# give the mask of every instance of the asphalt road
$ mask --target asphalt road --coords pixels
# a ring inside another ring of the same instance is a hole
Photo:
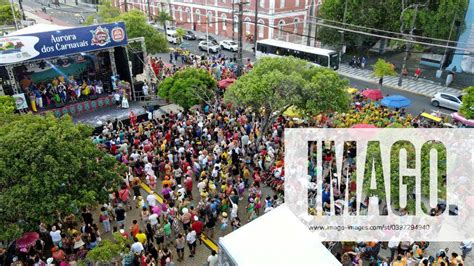
[[[442,108],[437,108],[433,107],[430,103],[430,98],[421,95],[408,92],[404,91],[396,90],[391,88],[383,87],[382,92],[383,90],[384,95],[396,95],[394,94],[402,95],[411,99],[412,103],[410,107],[406,108],[407,111],[415,115],[425,111],[428,112],[439,111],[446,114],[450,114],[454,111]],[[368,88],[377,88],[377,84],[372,83],[355,79],[349,78],[350,86],[356,88],[360,90]],[[189,41],[185,40],[183,47],[189,50],[194,53],[199,54],[204,54],[207,52],[198,50],[198,45],[199,41]],[[255,62],[255,58],[252,52],[248,51],[244,51],[243,56],[244,62],[249,59]],[[221,53],[229,57],[237,56],[237,53],[230,52],[222,49]],[[159,54],[155,55],[163,58],[163,60],[169,60],[169,54]],[[178,47],[173,45],[169,45],[172,47]]]
[[[60,20],[69,25],[74,26],[80,26],[81,15],[85,20],[88,16],[96,13],[95,9],[80,4],[76,6],[75,4],[75,0],[59,0],[60,4],[59,6],[52,4],[50,0],[23,0],[23,5],[25,10],[30,11],[41,11],[42,7],[46,7],[46,14],[50,15],[56,19]],[[48,7],[48,3],[50,3],[50,7]]]

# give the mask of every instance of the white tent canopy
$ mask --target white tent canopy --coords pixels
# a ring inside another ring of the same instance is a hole
[[[342,264],[324,247],[317,235],[313,233],[288,209],[286,205],[282,205],[230,234],[219,239],[220,252],[226,253],[220,259],[227,256],[237,265],[241,266],[266,265],[318,265],[333,266]]]
[[[67,29],[71,27],[62,26],[51,24],[34,24],[34,25],[23,28],[14,32],[9,33],[7,36],[25,35],[30,34],[44,32],[60,30]]]

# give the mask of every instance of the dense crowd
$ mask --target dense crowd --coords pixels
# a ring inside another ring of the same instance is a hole
[[[202,106],[191,112],[171,112],[147,121],[138,121],[133,115],[128,126],[119,121],[109,121],[100,132],[91,137],[93,142],[129,168],[120,188],[110,192],[110,201],[101,205],[98,217],[93,211],[86,209],[82,211],[80,222],[72,215],[54,225],[40,225],[41,238],[29,252],[18,256],[15,262],[36,265],[47,263],[67,265],[86,257],[87,252],[95,248],[102,239],[102,234],[113,232],[132,241],[122,258],[122,265],[170,265],[185,260],[191,260],[196,254],[196,248],[201,242],[201,235],[205,234],[212,239],[217,235],[224,235],[282,204],[284,172],[283,149],[284,128],[310,125],[318,127],[348,127],[358,123],[374,124],[380,128],[395,124],[412,127],[414,119],[403,110],[392,111],[367,101],[356,94],[350,112],[344,115],[320,115],[311,119],[292,119],[285,116],[278,117],[267,132],[260,132],[262,122],[253,111],[223,104],[217,97],[214,105]],[[426,254],[427,242],[400,242],[395,240],[390,242],[324,243],[344,265],[360,265],[364,262],[370,262],[374,265],[433,265],[461,266],[466,255],[472,250],[472,242],[466,241],[461,244],[459,253],[443,249],[435,254]],[[221,56],[211,57],[178,54],[176,58],[173,52],[173,59],[184,56],[183,62],[189,67],[198,67],[206,69],[218,80],[235,75],[235,65],[233,60]],[[184,66],[169,66],[159,58],[152,62],[159,78],[171,75]],[[352,190],[352,184],[337,185],[332,171],[325,171],[323,199],[331,186]],[[325,165],[332,166],[336,163],[330,148],[324,154]],[[314,156],[310,152],[309,173],[311,177],[315,176]],[[218,256],[213,252],[207,258],[209,265],[217,265]],[[126,219],[130,209],[139,209],[140,216]],[[143,184],[161,196],[150,194],[142,196]],[[379,255],[380,249],[390,249],[391,255],[388,259]],[[349,153],[344,164],[349,170],[354,163]],[[126,220],[133,222],[130,227],[124,225]]]

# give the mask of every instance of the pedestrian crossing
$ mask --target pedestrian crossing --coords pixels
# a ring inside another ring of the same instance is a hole
[[[410,78],[405,78],[404,77],[401,88],[398,84],[399,76],[389,76],[384,78],[383,85],[391,88],[403,91],[407,91],[413,93],[431,97],[438,92],[444,92],[453,94],[457,95],[461,92],[459,90],[439,85],[428,81],[418,80],[414,80]],[[366,69],[361,69],[353,68],[345,64],[341,64],[338,71],[339,74],[346,77],[362,80],[378,84],[379,78],[373,76],[373,71]]]

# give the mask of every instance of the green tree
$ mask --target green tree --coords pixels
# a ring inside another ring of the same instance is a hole
[[[176,32],[178,40],[178,42],[180,45],[183,41],[184,36],[186,35],[186,31],[182,28],[177,28]]]
[[[148,23],[148,19],[146,15],[142,12],[138,10],[131,10],[131,11],[123,13],[116,17],[111,19],[114,21],[123,21],[125,22],[128,38],[144,37],[147,49],[148,52],[152,54],[157,53],[168,52],[168,43],[166,39],[165,35],[157,31]]]
[[[0,173],[0,228],[0,240],[10,241],[23,231],[36,230],[39,223],[52,224],[66,215],[79,212],[81,208],[95,206],[108,200],[108,189],[115,188],[119,185],[126,170],[124,166],[118,163],[115,158],[100,150],[89,140],[93,129],[84,125],[75,125],[70,117],[56,118],[51,114],[46,116],[30,115],[0,115]]]
[[[13,17],[10,3],[6,0],[1,0],[0,3],[0,25],[13,25],[14,23],[14,17]],[[14,8],[15,16],[18,22],[19,22],[21,18],[20,13],[16,7]]]
[[[420,4],[417,15],[415,26],[416,30],[415,34],[427,37],[448,39],[451,28],[451,23],[455,17],[457,21],[463,21],[464,15],[467,9],[468,0],[447,0],[431,1],[409,0],[402,1],[396,0],[373,1],[369,0],[324,0],[320,9],[319,16],[325,24],[343,27],[340,23],[330,21],[343,22],[345,12],[345,22],[349,24],[390,31],[408,33],[415,11],[414,4]],[[380,38],[374,37],[348,32],[344,33],[344,44],[355,50],[368,49],[374,45]],[[341,45],[341,33],[336,29],[325,27],[320,27],[319,36],[323,43]],[[347,28],[351,29],[359,30],[371,33],[380,34],[380,32],[367,29],[363,29],[355,27],[347,26]],[[452,34],[451,38],[455,38],[457,34]]]
[[[394,65],[388,62],[383,59],[378,59],[374,65],[373,66],[374,71],[373,75],[379,78],[379,85],[380,89],[383,83],[383,78],[386,76],[394,76],[398,73],[396,73]]]
[[[121,13],[120,9],[116,7],[113,6],[111,1],[109,0],[102,0],[100,5],[99,5],[97,14],[88,16],[85,21],[84,24],[89,25],[93,24],[95,18],[96,20],[97,18],[98,23],[107,23],[115,21],[115,17],[116,19]]]
[[[462,105],[459,110],[461,115],[462,115],[467,119],[474,119],[474,86],[469,86],[471,87],[468,87],[463,90],[465,94],[462,99]]]
[[[169,21],[173,21],[173,19],[169,13],[165,11],[161,10],[155,18],[156,20],[157,21],[163,26],[165,34],[165,36],[167,31],[166,24]]]
[[[16,107],[15,102],[13,97],[9,96],[0,96],[0,113],[3,114],[12,114],[14,111]]]
[[[125,246],[132,243],[132,241],[124,237],[119,233],[113,233],[113,240],[105,240],[101,241],[97,247],[89,251],[86,258],[88,261],[94,263],[98,265],[102,263],[107,264],[111,262],[116,261],[120,257],[121,253],[128,252],[130,250]]]
[[[265,134],[268,127],[272,122],[276,118],[282,114],[291,106],[296,106],[300,112],[311,114],[329,111],[333,111],[342,112],[347,110],[349,106],[349,96],[345,90],[348,84],[347,80],[343,80],[335,73],[328,69],[311,66],[306,61],[292,57],[283,57],[273,58],[267,57],[259,60],[251,71],[245,75],[240,77],[236,82],[227,88],[224,96],[225,102],[231,102],[238,106],[250,107],[258,113],[263,120],[261,133]]]
[[[216,93],[215,89],[217,84],[216,80],[206,71],[202,69],[190,68],[186,68],[179,71],[172,76],[168,77],[159,84],[158,93],[160,97],[171,101],[187,110],[189,110],[192,106],[203,103],[211,105]]]

